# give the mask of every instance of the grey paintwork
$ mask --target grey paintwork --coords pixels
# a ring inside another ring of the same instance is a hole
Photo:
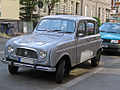
[[[11,39],[6,43],[5,48],[5,56],[11,58],[9,59],[17,60],[18,58],[19,57],[15,55],[14,52],[11,54],[8,53],[7,48],[10,44],[11,45],[14,47],[14,50],[19,47],[31,49],[37,52],[38,56],[38,60],[34,60],[34,64],[37,65],[35,64],[42,66],[53,68],[55,68],[56,65],[61,58],[65,55],[69,56],[72,67],[73,66],[79,63],[80,63],[81,58],[84,58],[85,60],[82,61],[84,61],[89,59],[95,56],[97,50],[101,48],[101,41],[100,36],[99,34],[83,37],[77,37],[76,32],[77,34],[77,28],[79,21],[87,20],[91,20],[95,22],[97,22],[96,20],[92,18],[79,16],[65,15],[58,15],[54,16],[47,16],[42,19],[46,18],[63,19],[72,20],[76,22],[75,32],[73,33],[62,33],[54,32],[38,31],[36,28],[33,33],[33,34],[16,37]],[[42,49],[44,51],[47,53],[47,57],[43,59],[40,58],[39,53]],[[82,54],[88,54],[88,57],[86,60]],[[6,59],[2,61],[5,62],[6,60]],[[91,53],[91,55],[90,57],[89,55]],[[11,64],[10,62],[9,64]],[[19,66],[21,66],[20,64]],[[23,64],[22,66],[24,66]]]

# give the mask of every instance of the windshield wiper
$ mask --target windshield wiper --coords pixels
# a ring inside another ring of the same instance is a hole
[[[49,30],[49,32],[58,32],[63,30]]]
[[[102,32],[107,32],[105,31],[99,31]]]
[[[40,31],[50,31],[48,30],[37,30]]]
[[[65,33],[72,33],[72,32],[59,30],[55,29],[57,30],[45,30],[49,32],[54,32]]]
[[[67,31],[65,32],[59,32],[62,33],[73,33],[68,31]]]
[[[115,33],[117,32],[111,31],[106,32],[109,33]]]

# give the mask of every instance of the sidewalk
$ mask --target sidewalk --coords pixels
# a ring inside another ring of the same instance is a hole
[[[0,37],[0,44],[4,44],[11,38],[8,38]]]
[[[111,65],[104,65],[104,67],[102,66],[103,67],[99,67],[94,71],[89,73],[83,74],[85,75],[80,76],[77,78],[65,84],[60,84],[62,85],[58,87],[53,90],[120,90],[120,59],[118,58],[116,59],[114,59],[112,63],[111,61]]]

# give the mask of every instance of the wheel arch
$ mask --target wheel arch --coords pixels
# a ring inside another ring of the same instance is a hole
[[[70,67],[71,67],[71,60],[69,55],[67,54],[65,54],[61,56],[56,65],[57,68],[57,66],[61,60],[65,60],[65,66]]]

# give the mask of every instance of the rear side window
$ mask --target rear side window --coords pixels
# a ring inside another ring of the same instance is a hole
[[[87,27],[88,35],[94,35],[95,33],[95,23],[91,22],[87,22]]]

